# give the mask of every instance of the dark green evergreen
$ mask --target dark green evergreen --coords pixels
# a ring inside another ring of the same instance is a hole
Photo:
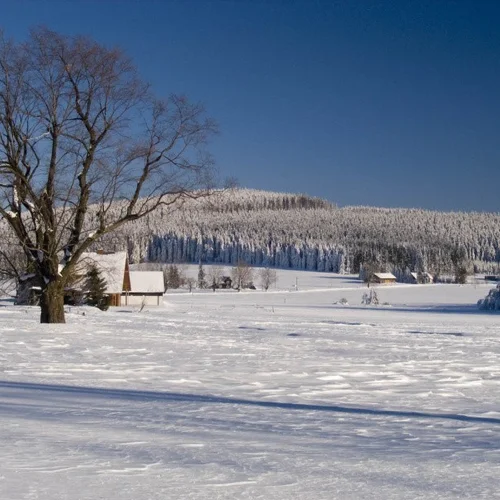
[[[183,278],[179,269],[175,264],[167,266],[164,270],[164,278],[165,290],[172,289],[176,289],[180,288],[183,284]]]
[[[200,261],[199,265],[198,274],[198,288],[202,289],[206,288],[205,271]]]
[[[106,280],[101,275],[100,271],[94,266],[86,273],[86,298],[85,303],[88,305],[94,306],[104,311],[109,308],[109,297],[106,293]]]

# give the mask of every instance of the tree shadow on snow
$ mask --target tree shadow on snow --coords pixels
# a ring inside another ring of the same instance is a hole
[[[399,305],[397,304],[393,305],[387,304],[389,305],[371,306],[367,306],[363,305],[359,306],[347,306],[346,310],[374,310],[409,313],[443,314],[452,314],[483,315],[488,313],[478,309],[477,305],[457,304],[446,304],[433,306],[423,305],[418,305],[412,306],[403,304]]]
[[[410,330],[406,333],[414,334],[435,335],[443,335],[448,336],[461,337],[465,336],[465,334],[460,332],[442,332],[428,331],[414,330]]]
[[[280,409],[292,411],[312,411],[399,418],[434,419],[467,422],[471,423],[500,425],[500,418],[475,416],[452,413],[438,413],[411,411],[390,410],[333,405],[309,404],[263,401],[252,400],[206,395],[169,392],[133,390],[127,389],[113,389],[78,386],[60,385],[20,382],[0,381],[0,397],[5,396],[13,397],[11,390],[38,392],[48,396],[52,393],[80,396],[89,396],[99,398],[150,402],[150,401],[207,403],[250,406],[274,409]],[[21,393],[14,396],[21,398]],[[5,407],[9,405],[1,404]]]

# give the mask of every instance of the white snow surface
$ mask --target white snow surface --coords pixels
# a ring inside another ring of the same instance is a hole
[[[163,307],[142,310],[117,308],[104,312],[89,308],[68,308],[65,325],[39,325],[37,308],[16,307],[7,301],[0,303],[0,498],[6,500],[29,499],[105,499],[110,500],[179,499],[405,499],[500,498],[500,325],[498,315],[479,312],[474,305],[492,286],[479,285],[396,285],[376,288],[382,307],[361,306],[361,298],[366,289],[354,277],[290,271],[280,273],[278,286],[286,290],[239,292],[225,291],[166,294]],[[350,305],[337,305],[345,297]],[[299,291],[289,291],[296,284]]]

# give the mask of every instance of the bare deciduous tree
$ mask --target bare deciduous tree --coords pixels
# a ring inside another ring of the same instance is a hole
[[[224,267],[216,265],[210,265],[212,266],[207,266],[207,270],[206,274],[207,280],[207,286],[212,288],[214,291],[221,285],[221,281],[224,275]]]
[[[360,270],[360,278],[367,284],[369,288],[371,282],[372,284],[375,278],[375,273],[380,272],[381,266],[375,262],[371,261],[368,261],[362,264],[362,270]]]
[[[236,265],[232,270],[231,275],[233,283],[233,287],[239,290],[247,286],[251,283],[253,276],[253,270],[247,263],[243,261],[239,261]]]
[[[175,209],[183,198],[205,196],[212,188],[212,160],[205,150],[206,142],[216,129],[213,121],[207,118],[202,105],[190,103],[185,97],[173,95],[165,100],[155,99],[149,87],[139,77],[133,64],[120,50],[106,48],[87,38],[63,36],[44,28],[33,30],[27,42],[21,44],[10,41],[0,34],[0,214],[6,221],[42,283],[41,323],[64,323],[63,295],[65,283],[82,254],[101,237],[127,222],[139,219],[162,205]]]
[[[189,292],[192,292],[193,289],[196,284],[196,279],[192,277],[188,277],[184,280],[186,287],[187,287]]]
[[[273,285],[277,283],[277,274],[275,269],[272,269],[267,267],[262,269],[261,269],[259,273],[260,281],[262,288],[266,291]]]

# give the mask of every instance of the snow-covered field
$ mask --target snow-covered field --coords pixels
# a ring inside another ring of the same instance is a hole
[[[476,311],[475,302],[484,297],[492,285],[400,285],[376,288],[382,307],[361,306],[361,296],[366,291],[354,277],[290,271],[280,273],[279,288],[266,292],[167,293],[163,308],[115,309],[105,313],[87,308],[70,308],[66,325],[38,325],[39,310],[0,303],[0,499],[102,499],[111,500],[174,499],[389,499],[500,498],[500,317]],[[350,305],[334,304],[344,297]]]

